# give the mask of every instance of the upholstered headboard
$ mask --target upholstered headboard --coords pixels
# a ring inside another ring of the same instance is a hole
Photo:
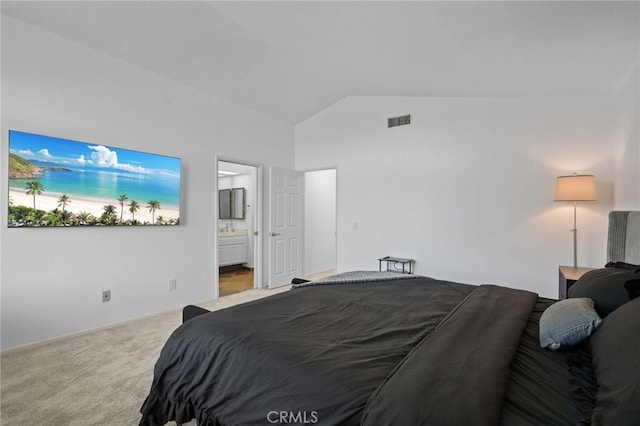
[[[640,211],[611,211],[609,214],[609,221],[607,251],[607,262],[624,262],[632,264],[640,264]]]

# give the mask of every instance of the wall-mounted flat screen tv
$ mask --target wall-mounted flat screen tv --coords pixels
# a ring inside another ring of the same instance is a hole
[[[181,160],[177,158],[84,142],[9,130],[9,174],[8,227],[41,227],[178,225],[180,221],[180,180]]]

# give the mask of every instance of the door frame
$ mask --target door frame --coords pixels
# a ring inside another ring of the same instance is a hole
[[[335,271],[337,274],[338,264],[338,230],[339,226],[338,222],[339,196],[338,192],[339,188],[339,168],[336,164],[335,166],[317,167],[306,169],[300,170],[306,175],[307,173],[314,172],[333,170],[335,170],[335,209],[334,213],[335,217],[335,243],[333,256],[334,258]],[[305,225],[306,227],[307,219],[307,214],[306,209],[303,215]],[[304,265],[305,273],[307,273],[307,266],[305,260]],[[305,236],[305,245],[306,241],[307,236]],[[306,187],[305,189],[305,197],[306,195]],[[305,180],[305,186],[306,184],[306,178]]]
[[[241,160],[236,158],[219,155],[216,154],[214,171],[215,175],[214,195],[215,217],[215,223],[214,242],[215,249],[214,264],[214,300],[219,299],[219,266],[218,231],[217,233],[219,211],[218,206],[218,200],[219,180],[218,176],[219,168],[219,161],[238,164],[256,168],[255,189],[256,193],[253,222],[254,221],[253,247],[254,255],[254,289],[266,287],[262,278],[263,272],[263,194],[264,189],[263,184],[263,173],[264,165],[259,163],[248,160]]]

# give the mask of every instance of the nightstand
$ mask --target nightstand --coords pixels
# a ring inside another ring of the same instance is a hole
[[[588,272],[595,268],[581,267],[577,267],[560,265],[559,268],[559,299],[566,299],[568,295],[568,291],[571,286],[583,275]]]

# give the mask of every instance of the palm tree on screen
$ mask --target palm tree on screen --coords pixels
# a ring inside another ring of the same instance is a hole
[[[61,207],[64,214],[65,210],[66,207],[71,201],[68,195],[64,194],[58,198],[58,207],[62,206]]]
[[[112,205],[108,204],[110,205],[105,205],[103,208],[104,212],[101,217],[100,220],[102,224],[107,225],[115,225],[116,221],[117,221],[116,210],[116,206]]]
[[[62,213],[60,217],[62,218],[63,222],[63,224],[66,224],[69,216],[65,210],[65,208],[71,201],[68,195],[64,194],[58,198],[58,207],[62,206]]]
[[[124,203],[127,199],[128,201],[128,196],[124,194],[121,194],[118,199],[119,203],[120,201],[121,208],[121,212],[120,221],[122,222],[123,219]]]
[[[139,210],[140,206],[138,202],[134,200],[131,200],[129,204],[129,210],[132,214],[132,222],[135,222],[135,212],[137,212]]]
[[[160,202],[156,200],[150,200],[148,203],[147,208],[148,206],[149,211],[152,215],[152,224],[155,224],[155,211],[160,209]]]
[[[105,214],[110,215],[111,215],[115,214],[116,208],[115,206],[111,205],[105,205],[103,208]]]
[[[83,225],[88,223],[92,215],[92,214],[85,211],[80,211],[76,216],[80,224],[84,224]]]
[[[33,209],[36,210],[36,195],[41,195],[44,191],[44,189],[41,183],[37,181],[30,181],[26,183],[26,189],[27,189],[26,193],[33,196]]]

